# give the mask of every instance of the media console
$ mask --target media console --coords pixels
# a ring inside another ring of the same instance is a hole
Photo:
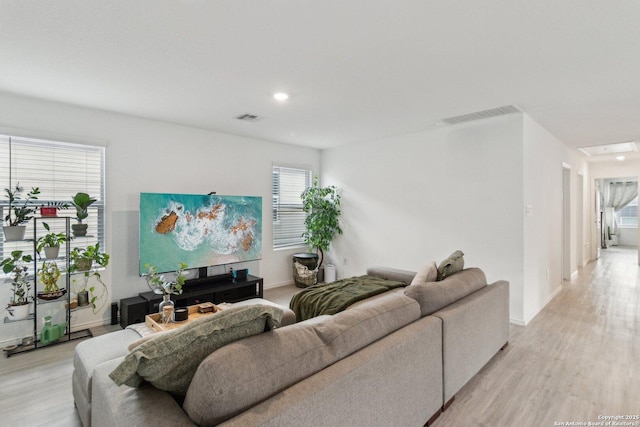
[[[200,279],[193,279],[188,282],[183,289],[183,293],[179,295],[171,295],[171,299],[176,303],[176,307],[184,307],[204,302],[220,303],[225,302],[231,303],[254,298],[263,298],[263,278],[247,275],[245,280],[235,279],[230,275],[221,275],[219,276],[212,276]],[[120,300],[120,324],[123,328],[131,324],[144,321],[144,315],[158,312],[158,305],[162,300],[162,296],[150,291],[140,293],[139,296]]]

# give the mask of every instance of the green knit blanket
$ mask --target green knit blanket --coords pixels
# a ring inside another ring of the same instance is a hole
[[[363,276],[347,278],[328,284],[321,284],[309,287],[294,295],[290,303],[290,309],[295,312],[297,322],[321,315],[338,313],[356,302],[395,288],[407,286],[403,282],[387,280],[371,276]]]

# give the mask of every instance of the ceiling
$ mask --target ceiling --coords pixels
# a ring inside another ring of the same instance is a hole
[[[530,0],[338,0],[236,0],[230,1],[196,0],[0,0],[0,91],[25,95],[213,130],[320,149],[434,128],[443,118],[514,104],[569,146],[578,147],[640,139],[640,1]],[[287,102],[276,102],[271,95],[281,90],[291,94]],[[260,117],[251,123],[234,119],[245,112]]]

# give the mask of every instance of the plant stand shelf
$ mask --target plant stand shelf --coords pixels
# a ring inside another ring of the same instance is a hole
[[[70,242],[71,232],[70,217],[57,216],[37,217],[33,219],[33,236],[24,240],[33,244],[33,273],[30,277],[32,281],[33,312],[25,319],[13,320],[6,316],[3,323],[30,322],[34,323],[31,335],[33,342],[27,345],[8,346],[14,349],[3,349],[7,357],[37,349],[44,348],[78,339],[92,336],[91,331],[86,329],[71,332],[71,324],[72,312],[77,309],[70,309],[71,301]],[[66,237],[66,241],[61,249],[60,255],[54,260],[60,264],[61,275],[59,285],[67,290],[66,294],[54,299],[44,299],[38,298],[39,282],[37,271],[43,260],[37,252],[38,238],[42,233],[43,228],[41,223],[45,221],[51,224],[57,222],[60,227],[59,222],[63,222]],[[43,344],[40,340],[39,326],[43,319],[42,312],[52,308],[57,304],[63,304],[65,328],[64,333],[55,341]]]
[[[41,344],[39,340],[29,345],[19,345],[15,348],[10,350],[4,350],[6,357],[9,357],[13,355],[27,352],[38,349],[51,347],[60,344],[79,339],[87,338],[93,336],[91,331],[88,329],[84,329],[82,330],[74,331],[68,334],[56,341],[45,345]]]

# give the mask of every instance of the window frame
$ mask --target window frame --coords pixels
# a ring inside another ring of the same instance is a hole
[[[300,190],[300,196],[303,190],[311,186],[313,181],[313,171],[310,167],[292,166],[286,165],[272,164],[272,222],[273,229],[272,238],[272,250],[282,250],[306,246],[302,234],[304,231],[304,222],[306,215],[303,210],[303,206],[301,196],[297,202],[292,202],[291,198]],[[282,184],[283,172],[288,173],[290,178],[294,179],[298,175],[301,181],[283,191]],[[289,218],[290,224],[285,227],[280,227],[287,216]],[[300,231],[299,236],[295,236],[296,230]]]
[[[615,214],[616,223],[618,228],[622,228],[637,229],[638,227],[638,195],[633,200],[622,209]],[[631,215],[622,216],[623,211],[627,210],[629,208],[635,208],[636,214],[635,216]],[[628,224],[623,224],[623,218],[633,218],[636,222],[632,224],[626,223]]]

